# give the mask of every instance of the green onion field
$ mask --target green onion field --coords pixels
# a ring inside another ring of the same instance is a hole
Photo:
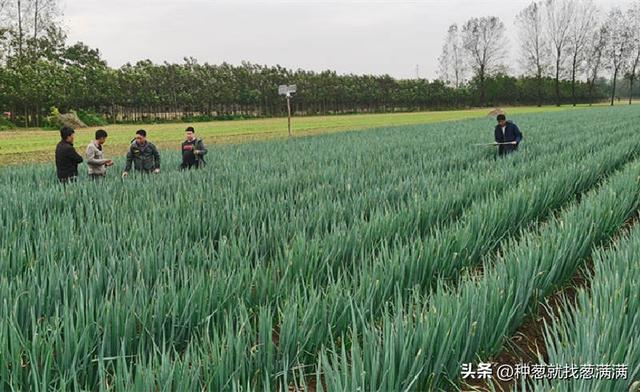
[[[477,118],[426,124],[420,123],[241,144],[210,144],[206,167],[199,171],[179,172],[179,152],[162,150],[162,172],[156,175],[120,177],[124,162],[120,154],[104,183],[90,182],[83,163],[79,183],[59,185],[51,162],[0,167],[0,391],[397,391],[466,390],[460,367],[465,363],[491,362],[546,299],[563,290],[580,270],[588,282],[543,331],[547,355],[540,363],[627,363],[628,379],[562,382],[550,380],[519,386],[530,391],[625,391],[640,378],[640,226],[635,224],[640,206],[640,108],[633,106],[509,114],[525,135],[519,152],[498,159],[494,147],[475,145],[493,142],[494,118]],[[75,146],[83,153],[88,138]]]
[[[287,138],[287,118],[265,118],[258,119],[194,123],[122,124],[76,129],[76,146],[85,147],[92,140],[96,130],[103,128],[108,131],[107,151],[114,155],[125,155],[136,130],[143,128],[148,131],[150,140],[161,148],[179,150],[186,126],[195,126],[198,135],[210,144],[227,144],[242,143],[250,141]],[[294,117],[292,121],[294,134],[298,136],[304,136],[392,126],[423,124],[486,117],[490,109],[484,108],[476,109],[397,113],[380,113],[370,114]],[[0,165],[45,162],[52,161],[55,144],[59,141],[59,130],[30,128],[0,131]],[[520,106],[503,108],[511,115],[547,112],[568,111],[578,111],[591,108],[585,104],[574,107],[569,105],[559,106]]]

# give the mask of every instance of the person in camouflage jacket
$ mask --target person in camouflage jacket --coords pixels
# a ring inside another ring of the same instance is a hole
[[[127,176],[132,167],[136,172],[151,173],[160,173],[160,155],[155,145],[146,139],[147,134],[145,130],[137,130],[135,138],[131,145],[126,157],[126,165],[123,173],[123,177]]]

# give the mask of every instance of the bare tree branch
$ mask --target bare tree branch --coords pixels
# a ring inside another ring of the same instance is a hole
[[[601,23],[592,34],[587,44],[587,54],[585,64],[585,69],[588,87],[588,93],[590,97],[593,97],[594,88],[597,81],[599,73],[603,66],[603,58],[607,43],[606,41],[608,34],[606,25]]]
[[[568,46],[568,50],[570,58],[570,65],[573,105],[576,106],[576,81],[577,75],[584,64],[586,56],[586,52],[585,48],[597,25],[597,8],[591,0],[571,0],[575,3],[573,7],[574,11],[571,26],[569,30]]]
[[[520,46],[520,51],[524,66],[527,72],[535,76],[537,83],[538,106],[541,106],[542,98],[542,78],[546,73],[549,66],[549,46],[544,37],[544,15],[542,3],[534,1],[516,15],[516,24]]]
[[[552,57],[554,61],[556,103],[559,107],[561,103],[560,90],[560,79],[563,68],[566,55],[565,51],[569,41],[571,25],[575,10],[575,3],[571,0],[547,0],[545,4],[547,26],[546,30],[548,39],[552,48]]]
[[[619,8],[614,8],[609,13],[606,24],[608,26],[606,43],[608,43],[606,50],[606,54],[609,61],[609,67],[613,72],[611,98],[611,105],[613,105],[615,97],[617,77],[623,69],[628,56],[632,47],[632,36],[629,17],[622,12]]]
[[[461,36],[457,24],[452,24],[449,28],[443,46],[441,55],[438,59],[439,63],[439,78],[458,89],[464,82],[466,71],[466,67],[464,62]]]
[[[640,71],[640,0],[636,0],[629,8],[627,11],[627,16],[629,23],[629,27],[631,35],[629,66],[628,64],[629,71],[628,75],[629,81],[629,104],[632,104],[633,96],[634,81],[638,78]]]
[[[507,49],[504,24],[498,17],[482,17],[480,18],[471,18],[465,23],[462,29],[462,38],[463,46],[469,66],[477,78],[480,84],[480,105],[485,105],[485,88],[484,84],[486,77],[505,69],[504,64],[501,62],[506,58]]]

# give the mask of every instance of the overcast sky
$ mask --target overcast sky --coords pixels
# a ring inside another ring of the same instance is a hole
[[[447,27],[454,22],[462,24],[468,17],[494,15],[503,19],[510,37],[515,35],[514,15],[531,0],[367,0],[302,0],[296,1],[274,0],[138,0],[62,0],[66,24],[71,42],[82,41],[92,47],[98,47],[111,67],[147,58],[155,62],[181,62],[184,56],[193,56],[201,62],[238,64],[244,60],[256,63],[319,71],[329,69],[344,73],[389,74],[398,78],[414,78],[418,69],[419,77],[432,79],[436,76],[437,62]],[[628,4],[626,0],[595,1],[601,7]],[[511,42],[512,61],[516,62],[514,38]]]

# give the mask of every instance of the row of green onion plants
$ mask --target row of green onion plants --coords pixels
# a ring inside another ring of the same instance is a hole
[[[640,339],[640,226],[636,223],[628,234],[615,243],[611,248],[594,251],[592,270],[585,271],[589,285],[578,289],[575,301],[564,301],[560,314],[546,329],[546,350],[547,358],[541,363],[550,366],[571,366],[569,376],[563,379],[555,379],[537,380],[531,389],[531,378],[522,383],[523,388],[540,391],[637,391],[640,387],[640,351],[637,346]]]
[[[460,284],[452,289],[443,284],[427,299],[418,293],[408,300],[398,299],[392,306],[386,307],[382,318],[378,324],[358,323],[362,310],[353,305],[351,332],[339,338],[338,343],[324,349],[316,371],[323,379],[329,390],[403,390],[452,389],[458,385],[462,364],[488,359],[501,351],[506,338],[514,333],[528,314],[537,308],[537,304],[568,281],[591,254],[593,248],[608,241],[640,207],[640,183],[637,175],[640,165],[634,162],[576,203],[550,219],[544,226],[521,234],[520,240],[509,240],[501,246],[501,253],[485,260],[482,270],[470,271]]]

